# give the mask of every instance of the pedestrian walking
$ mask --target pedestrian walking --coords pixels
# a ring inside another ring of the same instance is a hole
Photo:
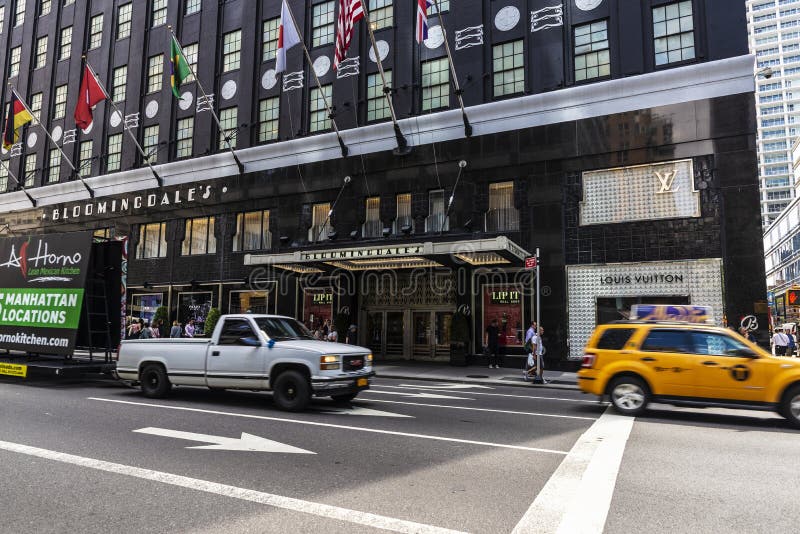
[[[141,327],[140,339],[150,339],[153,337],[152,332],[149,321],[144,321],[142,329]]]
[[[536,340],[536,354],[537,374],[533,381],[535,383],[544,384],[548,383],[543,374],[544,370],[544,356],[546,352],[546,349],[543,343],[544,328],[539,325]]]
[[[195,323],[194,319],[191,319],[187,324],[184,329],[184,331],[185,337],[189,338],[193,338],[195,334]]]
[[[327,341],[332,342],[338,342],[338,332],[335,325],[331,325],[330,330],[327,336]]]
[[[346,344],[357,345],[358,342],[357,337],[357,328],[355,324],[351,324],[346,335]]]
[[[172,326],[169,333],[169,337],[172,338],[180,338],[181,336],[181,327],[177,320],[173,320]]]
[[[740,335],[752,343],[757,343],[757,340],[753,332],[748,330],[746,327],[742,326],[739,329],[739,331]]]
[[[139,339],[141,332],[141,327],[139,322],[134,319],[128,327],[127,334],[127,339]]]
[[[787,350],[789,343],[789,339],[788,335],[784,333],[782,328],[776,328],[775,333],[772,338],[772,343],[774,347],[774,351],[775,355],[780,356],[786,356]]]
[[[537,342],[538,337],[537,332],[536,322],[532,320],[530,326],[526,332],[525,337],[524,348],[527,354],[526,368],[523,373],[523,379],[526,381],[535,376],[537,364],[536,362]]]
[[[497,364],[497,360],[499,349],[498,343],[499,341],[499,331],[497,319],[492,319],[489,326],[486,329],[484,337],[484,345],[485,353],[488,357],[488,368],[500,368]]]

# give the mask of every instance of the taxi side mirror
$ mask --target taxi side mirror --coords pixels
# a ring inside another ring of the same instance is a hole
[[[730,349],[726,352],[728,355],[735,356],[751,358],[755,359],[759,357],[756,352],[748,348],[740,348],[736,349]]]

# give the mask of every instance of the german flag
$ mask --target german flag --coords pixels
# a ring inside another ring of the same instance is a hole
[[[13,89],[8,114],[6,118],[3,139],[3,147],[8,149],[19,140],[20,134],[20,129],[26,124],[32,121],[32,116]]]

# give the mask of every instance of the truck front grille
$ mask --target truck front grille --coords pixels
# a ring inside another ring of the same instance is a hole
[[[354,355],[350,356],[343,356],[343,371],[355,371],[363,369],[365,365],[366,361],[366,355]]]

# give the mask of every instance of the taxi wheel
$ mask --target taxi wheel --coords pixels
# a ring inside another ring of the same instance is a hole
[[[781,405],[781,414],[795,427],[800,428],[800,385],[795,385],[788,390],[784,396]]]
[[[642,414],[645,410],[650,400],[650,394],[647,386],[642,380],[637,377],[631,376],[622,376],[614,379],[609,386],[609,395],[611,402],[616,410],[624,415],[636,416]]]

